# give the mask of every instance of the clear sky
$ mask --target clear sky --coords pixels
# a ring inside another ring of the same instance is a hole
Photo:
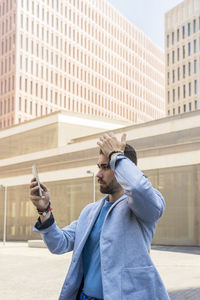
[[[160,47],[164,50],[164,17],[165,13],[183,1],[184,0],[107,0],[116,8],[128,19],[132,22],[140,29],[144,31],[150,38],[154,42]]]

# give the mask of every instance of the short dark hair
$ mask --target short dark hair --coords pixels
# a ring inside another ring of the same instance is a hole
[[[126,145],[124,151],[124,155],[128,158],[136,165],[137,165],[137,155],[135,150],[131,145],[127,144]],[[100,148],[99,154],[103,154],[103,152]]]
[[[136,165],[137,165],[137,155],[135,150],[131,145],[127,144],[126,145],[124,151],[124,155],[128,158]]]

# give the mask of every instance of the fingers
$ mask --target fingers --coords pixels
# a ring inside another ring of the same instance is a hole
[[[40,201],[42,197],[35,195],[30,195],[30,200],[34,202],[35,203],[39,201],[39,199]]]
[[[104,145],[105,143],[108,147],[112,147],[113,143],[113,137],[110,135],[106,133],[107,134],[104,134],[103,139]]]
[[[106,144],[112,147],[113,146],[115,146],[122,150],[124,150],[126,143],[126,135],[127,137],[126,133],[123,133],[121,137],[121,141],[118,140],[116,136],[115,136],[113,132],[108,132],[110,133],[105,133],[104,135],[100,137],[100,142],[99,144],[101,145]],[[114,149],[117,150],[117,149],[118,148]]]
[[[40,183],[40,185],[42,189],[44,192],[48,192],[49,191],[47,187],[45,187],[47,186],[42,183]]]
[[[36,187],[38,191],[38,188],[39,190],[38,184],[35,177],[31,180],[30,189],[32,189]],[[45,187],[47,186],[42,183],[40,183],[40,185],[42,189],[44,192],[48,192],[49,191],[47,187]]]
[[[39,199],[43,198],[40,196],[39,195],[39,188],[38,183],[34,177],[31,181],[30,188],[30,196],[32,196],[35,198],[33,199],[37,199],[34,197],[39,197]],[[47,192],[47,188],[45,186],[45,188]],[[42,189],[43,191],[43,188]]]
[[[31,180],[30,188],[32,188],[38,185],[38,183],[35,177]]]
[[[97,143],[99,147],[100,147],[102,151],[105,155],[109,156],[109,153],[115,150],[124,150],[126,145],[126,133],[123,133],[121,137],[121,140],[119,141],[116,136],[115,136],[113,132],[108,132],[110,133],[105,133],[104,135],[100,137],[98,142]]]
[[[36,181],[36,177],[32,178],[31,182],[32,182]]]
[[[37,198],[41,199],[43,197],[39,196],[39,188],[40,187],[36,186],[30,189],[30,197],[34,196],[32,197]]]

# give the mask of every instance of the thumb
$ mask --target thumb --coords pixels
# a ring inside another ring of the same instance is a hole
[[[123,149],[122,149],[123,151],[126,145],[126,133],[123,133],[121,139],[121,145]]]

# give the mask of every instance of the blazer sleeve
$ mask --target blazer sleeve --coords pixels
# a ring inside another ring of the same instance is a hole
[[[117,180],[123,188],[125,193],[128,197],[128,204],[130,208],[134,213],[137,217],[146,222],[156,222],[161,216],[164,210],[165,206],[165,202],[163,197],[159,191],[152,187],[150,182],[139,168],[129,159],[123,155],[118,155],[113,158],[110,162],[111,168],[115,171],[115,176]]]
[[[61,229],[57,226],[55,220],[52,225],[47,228],[40,230],[39,230],[34,226],[33,230],[40,233],[42,238],[50,251],[55,254],[62,254],[73,250],[74,246],[76,230],[77,225],[77,221],[72,222],[71,224]]]

